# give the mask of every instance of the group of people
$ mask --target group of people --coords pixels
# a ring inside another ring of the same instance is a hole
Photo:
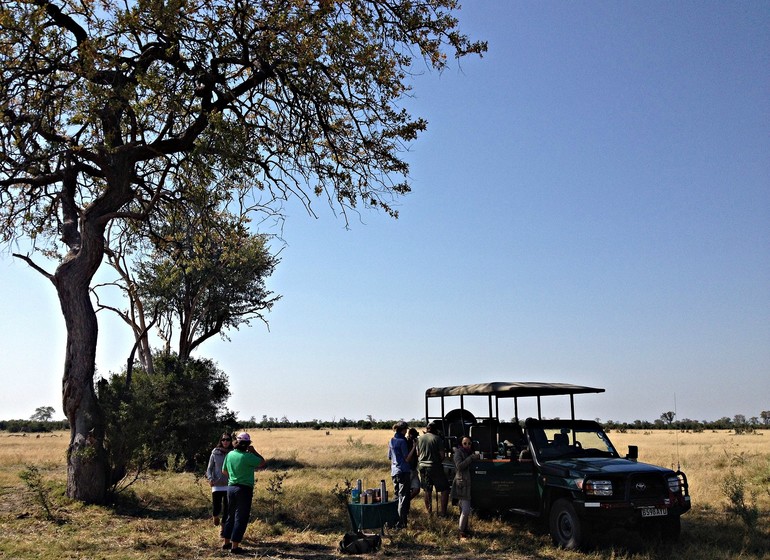
[[[450,497],[458,503],[460,509],[459,528],[461,539],[468,538],[470,532],[471,492],[470,466],[474,458],[471,439],[467,436],[462,438],[458,447],[453,450],[453,458],[456,469],[451,488],[444,469],[443,463],[445,456],[443,439],[439,433],[438,426],[435,422],[428,423],[424,435],[418,436],[417,430],[409,427],[405,421],[399,421],[393,427],[394,435],[389,444],[388,457],[391,461],[391,475],[394,485],[399,518],[396,528],[406,528],[412,499],[423,489],[425,508],[430,515],[433,511],[432,500],[434,488],[438,496],[440,515],[446,516]]]
[[[266,460],[254,449],[249,433],[243,432],[235,436],[225,432],[211,453],[205,476],[211,487],[214,525],[219,526],[223,549],[235,554],[243,554],[241,546],[251,511],[256,469],[266,468]],[[391,461],[391,474],[394,485],[399,518],[396,528],[406,528],[412,499],[423,490],[425,507],[428,514],[433,512],[432,499],[434,488],[438,496],[440,515],[446,516],[450,495],[450,485],[443,467],[444,454],[444,443],[436,423],[430,422],[422,436],[405,422],[401,421],[393,425],[394,435],[389,444],[388,457]],[[468,538],[471,507],[470,465],[474,458],[471,439],[465,436],[453,453],[456,470],[451,486],[451,498],[459,503],[460,511],[459,526],[461,538]]]
[[[234,443],[232,434],[224,433],[211,453],[206,473],[212,491],[213,519],[214,524],[220,527],[220,536],[223,540],[221,548],[235,554],[241,554],[245,551],[240,547],[250,517],[255,479],[255,470],[265,468],[266,460],[254,449],[249,433],[243,432],[237,435]]]

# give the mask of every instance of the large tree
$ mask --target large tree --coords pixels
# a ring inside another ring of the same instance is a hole
[[[153,369],[152,353],[148,334],[153,326],[164,343],[164,353],[171,353],[173,344],[182,363],[205,341],[218,334],[226,339],[228,331],[248,324],[254,319],[266,321],[264,315],[280,298],[266,288],[266,281],[280,260],[270,252],[268,235],[251,232],[249,216],[238,213],[235,208],[223,208],[211,199],[211,193],[204,189],[191,187],[188,192],[208,196],[188,197],[184,205],[176,204],[171,208],[158,213],[140,227],[111,227],[108,233],[108,262],[117,273],[117,279],[96,286],[97,310],[112,310],[132,329],[136,343],[127,363],[129,386],[134,358],[150,374]],[[127,307],[112,305],[99,295],[110,287],[117,287],[124,297]]]
[[[57,292],[67,332],[63,382],[63,409],[71,425],[67,495],[88,502],[102,502],[106,495],[108,470],[103,446],[104,422],[93,387],[98,327],[89,289],[105,253],[105,229],[116,221],[146,221],[161,206],[184,200],[189,184],[205,184],[221,193],[254,193],[255,208],[295,195],[309,208],[313,197],[321,197],[343,214],[359,206],[382,208],[394,216],[393,198],[408,192],[408,167],[399,153],[427,124],[399,107],[415,62],[441,70],[448,57],[484,52],[486,44],[470,41],[457,30],[456,0],[128,0],[124,2],[89,0],[23,0],[3,2],[0,8],[0,238],[6,242],[28,237],[34,249],[56,260],[52,273],[30,253],[15,254],[50,279]],[[188,176],[212,180],[190,182]]]
[[[43,406],[35,409],[35,411],[30,418],[31,420],[36,421],[46,422],[50,421],[53,416],[55,412],[55,408],[48,406]]]
[[[152,308],[158,319],[159,332],[165,343],[165,351],[169,352],[174,341],[173,336],[176,327],[177,353],[182,361],[186,361],[194,350],[209,338],[245,324],[254,318],[263,318],[263,313],[271,308],[276,299],[265,287],[265,280],[273,271],[277,260],[267,250],[265,236],[252,235],[240,224],[228,224],[227,229],[208,230],[207,234],[193,233],[201,239],[164,244],[155,251],[157,258],[144,261],[139,267],[139,289],[148,307]],[[191,232],[200,221],[185,222],[188,229],[181,232]]]

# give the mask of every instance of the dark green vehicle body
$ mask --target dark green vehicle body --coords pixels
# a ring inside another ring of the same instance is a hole
[[[662,537],[672,540],[679,536],[680,516],[691,508],[686,476],[682,472],[638,462],[636,448],[630,446],[628,455],[621,457],[598,422],[574,419],[574,394],[599,393],[604,389],[564,384],[498,382],[494,383],[435,388],[426,390],[426,420],[440,423],[444,434],[447,454],[445,468],[451,480],[455,469],[451,454],[461,436],[470,436],[480,457],[471,465],[472,505],[475,510],[520,512],[547,521],[554,543],[565,548],[577,548],[589,539],[592,532],[615,526],[660,530]],[[567,394],[570,398],[571,419],[542,420],[540,397]],[[522,397],[537,397],[538,418],[527,418],[522,429],[518,419],[518,400]],[[486,397],[486,411],[477,417],[467,409],[467,397]],[[500,408],[512,403],[513,422],[501,422]],[[446,412],[446,403],[459,400],[460,407]],[[440,413],[430,407],[440,402]]]

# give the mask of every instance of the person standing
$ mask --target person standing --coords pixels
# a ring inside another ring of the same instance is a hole
[[[235,448],[225,458],[222,472],[228,476],[228,499],[229,513],[223,528],[223,549],[230,549],[232,554],[243,554],[244,550],[240,546],[248,523],[251,510],[255,479],[254,470],[266,467],[266,461],[254,448],[249,434],[244,432],[237,435]]]
[[[426,428],[426,432],[417,440],[419,473],[424,495],[425,508],[428,513],[432,513],[432,492],[434,488],[440,496],[440,512],[441,516],[446,516],[449,497],[449,483],[443,468],[443,461],[445,454],[443,448],[443,439],[438,433],[438,425],[434,422],[429,422]]]
[[[460,509],[459,525],[460,539],[467,539],[470,535],[469,525],[471,510],[471,475],[470,466],[474,459],[474,454],[472,450],[472,442],[469,437],[464,436],[461,441],[461,445],[454,449],[453,457],[456,469],[455,475],[452,483],[451,496],[453,500],[458,500]]]
[[[407,459],[409,452],[409,447],[406,438],[406,434],[408,427],[405,421],[400,421],[393,425],[394,434],[393,438],[389,441],[388,457],[391,461],[391,475],[394,485],[395,492],[398,502],[398,511],[399,519],[396,524],[396,528],[403,529],[407,527],[407,519],[410,508],[411,496],[411,469]]]
[[[223,432],[216,447],[212,450],[205,475],[211,487],[213,508],[212,515],[214,526],[220,526],[221,519],[227,519],[228,504],[227,500],[228,478],[222,472],[225,456],[233,449],[232,442],[232,435]],[[220,535],[223,536],[222,531],[220,528]]]
[[[420,493],[420,480],[418,472],[418,452],[417,448],[418,432],[415,428],[409,428],[407,432],[407,441],[409,448],[409,453],[407,458],[411,471],[411,499],[414,499]]]

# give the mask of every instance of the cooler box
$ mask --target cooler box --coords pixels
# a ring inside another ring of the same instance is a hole
[[[348,511],[350,516],[352,527],[354,531],[361,531],[367,529],[378,529],[383,530],[386,524],[391,525],[395,525],[399,519],[398,514],[398,501],[388,501],[390,502],[368,504],[352,503],[348,503]]]

